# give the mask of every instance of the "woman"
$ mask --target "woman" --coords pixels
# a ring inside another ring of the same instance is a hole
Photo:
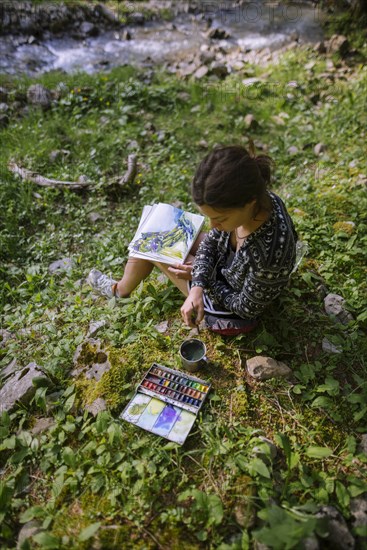
[[[204,158],[197,168],[192,185],[192,196],[201,213],[210,219],[211,229],[207,235],[201,234],[191,250],[192,256],[186,264],[172,267],[148,260],[129,258],[122,278],[118,283],[93,269],[87,279],[94,288],[109,296],[128,296],[151,272],[155,265],[164,272],[187,297],[181,309],[182,318],[187,325],[194,326],[202,320],[205,313],[229,319],[242,319],[243,331],[256,325],[256,319],[275,299],[287,284],[295,262],[297,235],[292,221],[281,199],[266,188],[270,184],[272,160],[266,155],[252,155],[242,146],[217,147]]]

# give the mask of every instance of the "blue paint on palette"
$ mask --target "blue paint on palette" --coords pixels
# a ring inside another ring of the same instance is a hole
[[[161,414],[166,405],[163,401],[155,398],[151,398],[151,400],[137,422],[137,425],[146,430],[151,431],[154,425]]]
[[[167,403],[165,407],[162,411],[152,429],[155,434],[165,437],[168,435],[175,423],[178,418],[181,410]]]

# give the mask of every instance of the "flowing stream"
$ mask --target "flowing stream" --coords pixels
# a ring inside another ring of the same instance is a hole
[[[110,31],[104,32],[97,36],[79,40],[67,36],[40,41],[27,37],[0,36],[0,73],[35,75],[52,70],[62,70],[68,73],[81,70],[91,73],[126,64],[140,65],[173,61],[197,52],[203,44],[217,43],[225,50],[239,47],[243,50],[277,49],[296,39],[302,43],[313,43],[322,40],[321,20],[323,15],[318,8],[309,3],[292,3],[287,5],[274,2],[250,2],[243,7],[210,9],[211,3],[202,3],[202,14],[180,14],[171,22],[162,21],[148,22],[141,26],[132,26],[128,28],[131,38],[127,40],[123,32]],[[223,29],[230,35],[225,39],[211,41],[207,36],[208,30],[214,28]]]

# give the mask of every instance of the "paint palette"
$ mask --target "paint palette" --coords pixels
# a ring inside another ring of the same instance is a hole
[[[146,430],[182,445],[190,431],[210,389],[212,384],[177,370],[174,370],[154,362],[140,383],[134,396],[120,416],[121,418]]]

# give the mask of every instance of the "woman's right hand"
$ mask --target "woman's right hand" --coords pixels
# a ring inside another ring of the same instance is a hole
[[[191,327],[195,327],[200,323],[204,316],[203,289],[200,287],[192,287],[189,294],[181,308],[181,313],[183,320],[185,324]]]

